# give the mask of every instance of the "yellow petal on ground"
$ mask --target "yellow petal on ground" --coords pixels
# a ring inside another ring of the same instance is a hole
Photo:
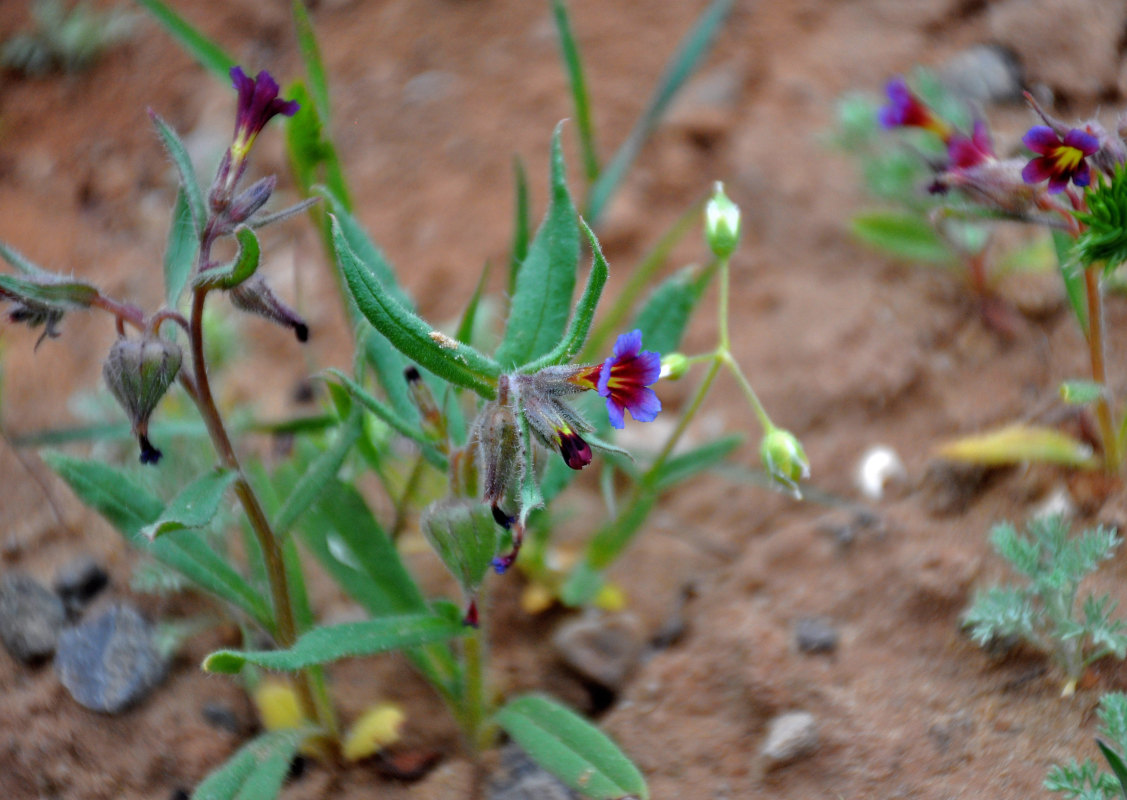
[[[345,738],[343,745],[343,755],[347,761],[357,761],[372,755],[399,740],[401,728],[406,718],[405,714],[399,706],[391,703],[382,703],[367,710],[353,725]]]
[[[1027,462],[1045,462],[1083,468],[1096,468],[1099,463],[1091,447],[1056,429],[1015,424],[992,431],[963,438],[942,445],[937,452],[942,458],[990,466],[1004,466]]]
[[[520,604],[523,611],[530,615],[536,615],[544,612],[551,608],[555,602],[555,594],[545,585],[538,583],[531,583],[526,586],[521,595]]]
[[[594,605],[603,610],[610,612],[615,612],[623,610],[627,604],[626,596],[621,587],[614,583],[608,582],[603,585],[594,599]]]
[[[262,725],[267,731],[290,730],[302,727],[309,724],[302,713],[299,700],[295,690],[288,682],[275,679],[264,679],[255,690],[253,697]]]

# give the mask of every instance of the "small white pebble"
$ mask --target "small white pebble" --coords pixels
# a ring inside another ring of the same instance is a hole
[[[874,500],[880,499],[888,485],[907,481],[907,471],[902,461],[894,450],[884,445],[878,445],[868,449],[859,460],[855,475],[855,481],[858,489],[866,498]]]
[[[782,765],[812,752],[817,748],[818,742],[817,724],[813,715],[809,712],[797,711],[782,714],[771,721],[760,754],[768,767]]]
[[[1060,517],[1067,521],[1075,518],[1077,509],[1067,488],[1058,485],[1046,497],[1033,508],[1030,514],[1030,519],[1042,519],[1050,517]]]

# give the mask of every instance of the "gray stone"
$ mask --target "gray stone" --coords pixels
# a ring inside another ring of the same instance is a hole
[[[89,709],[112,714],[121,711],[144,698],[164,677],[166,665],[164,659],[155,646],[152,628],[135,608],[119,603],[98,616],[60,634],[55,660],[55,668],[61,681],[77,702]]]
[[[48,658],[55,650],[60,631],[65,623],[65,610],[58,596],[29,575],[18,572],[11,572],[0,578],[0,640],[14,657],[26,663],[31,663]]]
[[[938,77],[948,90],[970,104],[983,105],[994,103],[1016,102],[1021,99],[1024,81],[1021,68],[1015,55],[1008,49],[995,45],[977,45],[954,55],[939,68]]]
[[[232,708],[227,704],[216,702],[207,702],[202,706],[201,711],[203,717],[208,724],[217,729],[226,731],[235,734],[243,734],[247,727]]]
[[[818,744],[817,724],[813,715],[808,712],[796,711],[782,714],[774,718],[769,725],[765,741],[761,748],[760,753],[768,768],[785,764],[793,761],[814,751]]]
[[[831,653],[836,650],[839,640],[839,634],[831,621],[823,617],[804,617],[796,620],[793,630],[797,649],[801,652],[810,654],[823,653]]]
[[[579,800],[582,796],[573,792],[568,787],[529,758],[518,746],[511,744],[502,749],[500,767],[490,779],[486,794],[487,800]]]
[[[69,614],[76,615],[109,584],[109,575],[102,566],[89,555],[82,555],[63,566],[55,575],[54,588]]]
[[[594,614],[566,622],[558,628],[553,637],[553,643],[561,660],[582,677],[611,691],[619,691],[639,660],[643,644],[639,621],[632,613],[610,615]]]

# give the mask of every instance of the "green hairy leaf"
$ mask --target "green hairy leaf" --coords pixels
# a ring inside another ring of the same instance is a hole
[[[338,428],[334,442],[311,463],[290,491],[274,522],[274,535],[280,538],[286,536],[296,520],[319,498],[326,485],[335,478],[349,453],[362,433],[360,413],[354,413]]]
[[[553,0],[552,5],[562,57],[567,71],[572,94],[584,163],[585,175],[589,183],[598,177],[599,167],[588,91],[584,75],[582,61],[564,0]]]
[[[165,287],[165,299],[168,306],[174,309],[192,271],[198,247],[198,239],[184,189],[179,188],[169,231],[169,236],[163,260]]]
[[[212,520],[226,491],[237,478],[237,474],[229,470],[216,469],[202,476],[186,486],[162,512],[156,522],[146,526],[140,532],[151,540],[163,534],[183,529],[204,527]]]
[[[511,701],[495,714],[495,721],[531,758],[570,787],[588,797],[598,800],[617,800],[630,796],[646,800],[650,794],[640,772],[611,739],[571,710],[544,696],[528,695]]]
[[[865,243],[896,257],[911,261],[947,265],[955,262],[955,255],[952,249],[935,230],[931,223],[917,215],[899,212],[879,212],[857,215],[850,223],[851,232]]]
[[[150,116],[164,145],[178,172],[180,188],[186,200],[197,239],[201,236],[207,216],[207,211],[203,194],[186,148],[176,131],[154,112],[150,110]]]
[[[566,170],[561,146],[562,122],[556,128],[552,139],[551,200],[543,222],[529,248],[528,254],[517,275],[516,290],[512,298],[504,339],[497,351],[496,358],[506,368],[517,367],[542,356],[558,344],[568,322],[579,254],[579,240],[577,214],[566,183]]]
[[[359,622],[315,628],[301,636],[293,647],[285,650],[245,651],[220,650],[208,655],[203,664],[204,671],[233,674],[238,672],[248,663],[272,670],[295,671],[316,664],[324,664],[347,658],[366,656],[423,645],[464,635],[465,629],[460,622],[426,613],[418,613],[387,617]]]
[[[22,302],[65,311],[88,308],[97,298],[99,294],[95,287],[82,281],[66,280],[59,277],[43,282],[29,281],[5,274],[0,274],[0,295],[6,294]]]
[[[192,794],[192,800],[266,800],[278,796],[299,746],[314,733],[314,729],[295,729],[263,733],[245,745],[221,767],[204,779]]]

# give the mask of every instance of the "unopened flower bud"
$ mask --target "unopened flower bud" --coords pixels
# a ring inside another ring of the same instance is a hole
[[[423,379],[417,367],[412,365],[405,368],[404,375],[407,382],[410,396],[420,415],[422,432],[444,450],[448,449],[446,421],[438,406],[434,396],[430,388]]]
[[[712,196],[706,205],[705,214],[705,231],[707,243],[716,257],[725,258],[731,255],[737,248],[740,232],[740,208],[724,194],[723,183],[717,182]]]
[[[229,290],[228,294],[235,308],[262,316],[281,325],[292,328],[299,342],[306,342],[309,337],[308,327],[303,318],[295,311],[278,299],[262,275],[256,275],[250,279]]]
[[[476,625],[476,598],[478,589],[497,551],[499,544],[498,530],[489,508],[481,503],[464,499],[452,500],[448,499],[434,503],[424,511],[420,524],[425,538],[461,586],[466,602],[466,625]]]
[[[226,211],[226,216],[231,228],[245,222],[259,210],[270,198],[276,186],[276,176],[268,176],[257,181],[239,194],[231,201]]]
[[[687,357],[680,353],[672,353],[662,357],[661,364],[660,379],[673,380],[677,380],[684,376],[688,370],[690,365]]]
[[[129,416],[133,431],[138,437],[141,449],[141,463],[156,463],[162,455],[148,440],[148,423],[153,410],[175,379],[180,369],[182,357],[180,347],[173,342],[159,338],[137,339],[118,338],[114,344],[103,366],[103,376],[112,393]]]
[[[776,481],[789,489],[796,497],[800,496],[798,482],[809,477],[809,464],[803,448],[798,439],[788,431],[774,427],[763,437],[760,447],[761,460],[766,471]]]
[[[505,528],[510,527],[512,520],[503,510],[503,504],[518,484],[523,462],[515,418],[511,410],[503,405],[491,404],[484,409],[476,432],[480,462],[484,469],[483,486],[483,500],[491,506],[495,520]]]

